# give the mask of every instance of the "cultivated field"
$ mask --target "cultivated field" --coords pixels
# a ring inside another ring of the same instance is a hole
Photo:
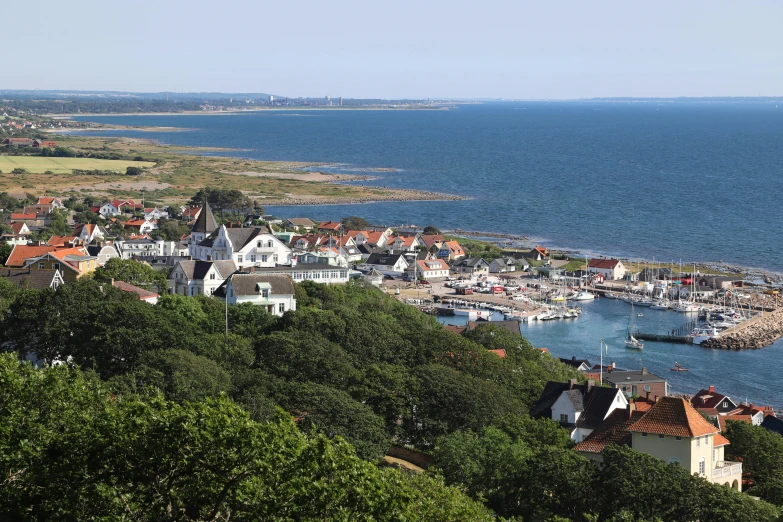
[[[0,156],[0,172],[9,173],[16,168],[22,168],[31,173],[42,173],[49,171],[55,174],[70,174],[74,169],[89,170],[103,170],[124,173],[128,166],[151,167],[155,164],[151,162],[84,158],[46,157],[30,156]]]

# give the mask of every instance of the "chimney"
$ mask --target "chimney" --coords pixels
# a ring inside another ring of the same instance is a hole
[[[589,380],[587,380],[586,391],[587,392],[588,392],[592,389],[595,384],[595,381],[591,379]]]
[[[611,371],[615,369],[616,367],[616,363],[613,361],[612,361],[609,367],[609,371]]]
[[[626,407],[626,411],[628,418],[631,418],[633,411],[637,410],[636,409],[636,405],[632,402],[631,403],[630,401]]]
[[[646,391],[645,394],[646,395],[645,399],[648,403],[650,399],[650,391]]]
[[[575,380],[577,379],[570,379],[569,382],[569,390],[573,390],[574,386],[576,386],[577,381]]]
[[[715,392],[715,388],[714,385],[710,385],[709,388],[709,393],[711,394]]]
[[[646,375],[648,372],[647,373],[647,369],[648,368],[644,367],[642,369],[642,375]]]
[[[656,403],[658,402],[658,395],[655,395],[654,398],[653,402]]]

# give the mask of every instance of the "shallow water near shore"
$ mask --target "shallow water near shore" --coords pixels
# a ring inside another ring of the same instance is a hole
[[[334,220],[353,213],[375,222],[429,224],[448,229],[485,230],[540,238],[547,246],[666,261],[723,261],[783,272],[783,259],[778,250],[782,240],[783,205],[779,204],[783,181],[779,152],[783,137],[783,110],[766,103],[627,103],[529,102],[461,106],[449,111],[307,111],[307,118],[283,118],[275,111],[238,114],[228,119],[198,115],[94,116],[77,118],[111,125],[181,127],[195,129],[183,132],[100,131],[99,136],[134,136],[176,145],[238,148],[245,149],[224,154],[263,160],[321,162],[333,165],[331,172],[352,172],[368,169],[392,169],[372,172],[379,179],[360,184],[428,190],[472,197],[470,201],[444,201],[268,208],[281,217],[308,216]]]
[[[664,343],[645,341],[642,351],[627,349],[623,344],[630,316],[630,305],[620,300],[598,299],[592,302],[579,303],[584,313],[575,320],[520,323],[521,332],[534,346],[548,348],[553,357],[588,359],[593,366],[600,363],[600,339],[604,340],[608,346],[608,354],[604,354],[604,366],[614,361],[620,369],[640,369],[644,367],[669,381],[671,392],[693,394],[700,389],[716,384],[716,390],[738,401],[749,401],[756,404],[772,405],[778,411],[783,409],[783,401],[779,388],[779,373],[783,363],[783,340],[758,350],[732,351],[705,349],[695,345]],[[664,333],[683,325],[696,316],[669,311],[660,311],[636,307],[635,312],[643,313],[643,317],[636,317],[636,327],[643,332]],[[465,316],[442,316],[437,319],[444,324],[465,324]],[[690,371],[687,372],[670,372],[676,361]],[[494,314],[493,320],[502,320],[501,314]]]

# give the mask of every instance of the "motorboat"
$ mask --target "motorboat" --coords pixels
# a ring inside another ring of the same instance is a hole
[[[674,367],[670,368],[670,371],[686,372],[690,370],[687,368],[682,367],[679,363],[675,362],[674,365]]]
[[[585,291],[580,291],[568,299],[574,301],[590,301],[595,299],[595,295],[589,292]]]
[[[655,301],[650,307],[651,309],[658,310],[668,310],[669,306],[667,302],[665,301]]]

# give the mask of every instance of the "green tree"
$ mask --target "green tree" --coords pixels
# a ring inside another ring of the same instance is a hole
[[[4,242],[0,244],[0,265],[4,265],[11,253],[13,249],[13,245]]]
[[[440,235],[441,231],[436,227],[431,225],[424,227],[422,234],[423,232],[423,235]]]
[[[344,230],[361,230],[366,228],[370,226],[369,222],[363,218],[356,216],[351,216],[342,219],[341,222]]]
[[[743,464],[743,472],[748,474],[752,481],[760,485],[770,481],[778,480],[783,474],[783,437],[762,427],[739,421],[727,421],[727,426],[724,434],[732,443],[726,447],[726,460],[741,460]]]
[[[157,292],[162,294],[166,293],[168,288],[166,276],[161,272],[154,269],[145,263],[140,262],[133,260],[127,260],[119,258],[110,258],[103,267],[99,267],[95,272],[94,276],[96,281],[107,283],[112,280],[117,281],[124,281],[130,284],[144,288],[154,288]]]
[[[139,167],[133,166],[127,166],[125,174],[128,176],[138,176],[142,174],[143,174],[143,169]]]

